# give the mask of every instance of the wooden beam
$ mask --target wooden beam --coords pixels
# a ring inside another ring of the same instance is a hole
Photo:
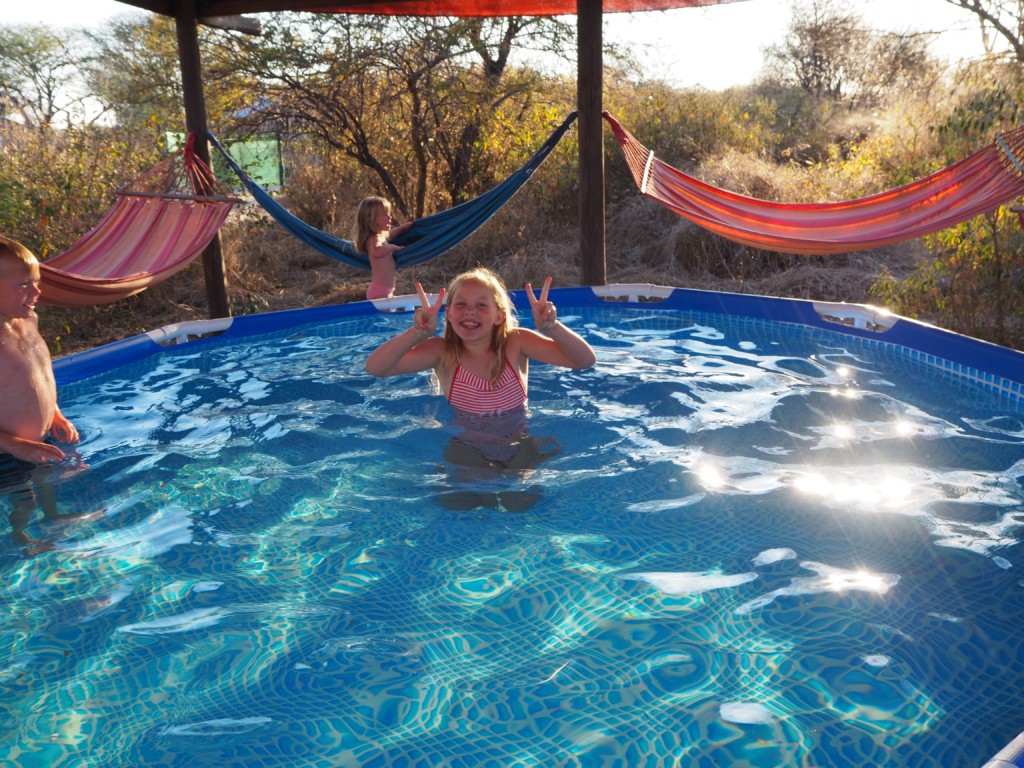
[[[578,50],[578,77],[577,84],[579,155],[579,205],[581,285],[603,285],[607,283],[606,264],[603,129],[603,75],[602,0],[578,0],[577,16]]]
[[[175,0],[175,17],[186,121],[186,130],[195,134],[195,154],[209,166],[210,162],[207,121],[198,38],[198,23],[196,9],[196,0]],[[209,317],[230,317],[230,311],[219,232],[202,253]]]
[[[202,17],[197,20],[202,25],[223,30],[240,32],[254,36],[259,36],[261,33],[261,25],[259,20],[239,15],[233,15],[231,16],[220,16]]]

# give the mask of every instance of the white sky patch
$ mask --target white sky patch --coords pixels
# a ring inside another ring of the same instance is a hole
[[[681,87],[696,86],[714,90],[752,83],[763,68],[765,47],[782,44],[792,17],[792,0],[760,0],[657,12],[605,14],[606,40],[634,51],[647,75]],[[947,61],[982,58],[985,52],[977,16],[953,5],[935,0],[858,0],[857,12],[865,26],[880,31],[935,33],[929,44],[933,55]],[[129,15],[148,15],[144,11],[113,0],[37,0],[28,3],[6,2],[4,9],[4,23],[45,23],[56,26],[83,26],[95,28],[108,18]]]

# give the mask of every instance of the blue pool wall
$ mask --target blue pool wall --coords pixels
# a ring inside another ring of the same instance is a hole
[[[854,336],[875,344],[900,348],[901,353],[941,369],[949,374],[970,379],[985,389],[1015,402],[1024,397],[1024,353],[898,316],[891,316],[892,327],[879,331],[860,328],[825,319],[819,314],[813,301],[677,288],[664,290],[668,297],[658,301],[610,300],[597,295],[590,287],[551,289],[549,297],[558,307],[615,307],[664,311],[685,311],[736,316],[793,324]],[[215,344],[248,336],[275,332],[292,327],[381,312],[375,302],[361,301],[350,303],[235,317],[222,321],[227,327],[216,335],[191,339],[188,345]],[[164,351],[168,347],[156,341],[150,332],[54,360],[54,370],[58,385],[83,379]],[[511,291],[519,316],[529,318],[529,305],[524,291]],[[863,305],[831,305],[873,313],[879,311]],[[415,296],[389,300],[395,308],[404,300],[409,307]]]
[[[643,290],[623,285],[622,296],[636,295],[637,299],[610,300],[585,287],[552,289],[548,297],[558,306],[573,308],[596,307],[719,314],[797,325],[856,337],[873,344],[898,348],[901,354],[933,366],[948,375],[969,379],[982,388],[1017,405],[1024,396],[1024,353],[898,316],[887,316],[882,330],[857,327],[825,318],[845,315],[843,307],[849,307],[851,316],[879,317],[879,310],[861,305],[825,305],[825,312],[814,301],[678,288],[656,290],[660,300],[639,300]],[[367,315],[392,310],[411,312],[416,297],[409,296],[377,303],[366,301],[237,317],[209,322],[208,327],[217,326],[216,335],[200,335],[186,342],[190,352],[200,345],[213,345],[250,336],[277,332],[293,327]],[[57,359],[53,364],[58,386],[87,378],[174,348],[155,340],[176,338],[174,331],[162,334],[150,332]],[[1023,732],[979,768],[1024,768],[1024,736]],[[529,318],[529,303],[524,291],[511,291],[519,317]],[[204,320],[194,324],[182,324],[202,331]],[[189,335],[187,327],[177,336],[182,339]]]

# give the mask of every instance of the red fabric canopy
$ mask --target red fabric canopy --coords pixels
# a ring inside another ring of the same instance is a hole
[[[196,15],[201,18],[239,14],[283,11],[333,13],[371,14],[405,16],[438,16],[471,17],[575,15],[578,10],[577,0],[386,0],[380,3],[373,0],[350,0],[346,2],[334,2],[330,0],[195,0]],[[602,0],[603,13],[654,11],[715,5],[742,0]],[[175,16],[175,0],[117,0],[124,4],[167,15]]]
[[[356,1],[335,3],[310,8],[308,3],[305,10],[321,12],[407,16],[446,16],[479,17],[576,15],[578,8],[578,0],[469,0],[393,0],[389,2]],[[738,0],[602,0],[603,13],[652,11],[715,5]]]

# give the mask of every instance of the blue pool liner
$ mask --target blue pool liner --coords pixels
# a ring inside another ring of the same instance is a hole
[[[899,348],[904,355],[973,381],[979,386],[1017,403],[1024,395],[1024,353],[899,316],[891,315],[864,304],[825,304],[804,300],[689,289],[634,285],[601,287],[600,293],[586,287],[551,289],[549,299],[562,308],[612,307],[633,310],[691,312],[728,315],[803,326],[853,336],[871,343]],[[56,359],[53,366],[58,386],[87,378],[168,350],[168,346],[188,343],[189,349],[305,325],[384,312],[412,312],[419,300],[413,295],[374,302],[364,301],[179,324]],[[980,768],[1024,768],[1024,736],[1022,732]],[[529,301],[524,291],[510,292],[520,317],[530,316]]]

